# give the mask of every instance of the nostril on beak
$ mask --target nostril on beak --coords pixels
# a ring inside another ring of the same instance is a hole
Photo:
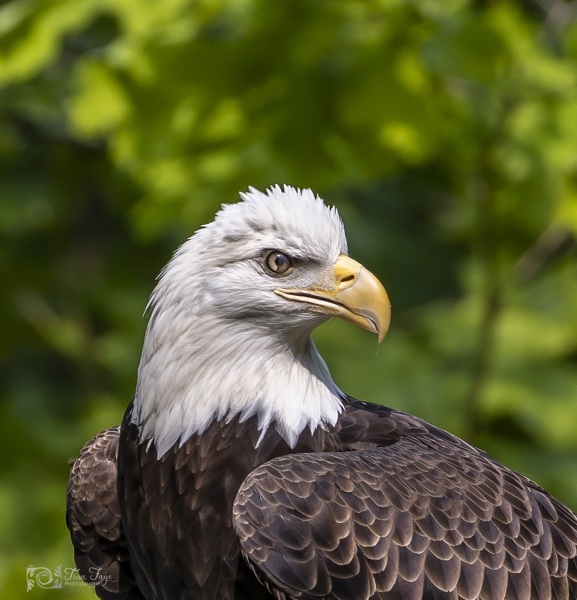
[[[341,283],[345,283],[350,281],[354,281],[356,277],[355,276],[354,274],[349,274],[341,279]]]

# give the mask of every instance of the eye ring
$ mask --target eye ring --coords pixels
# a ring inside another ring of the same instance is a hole
[[[274,276],[283,276],[289,274],[293,269],[293,262],[289,256],[277,250],[269,250],[263,255],[262,262],[263,266],[268,273]]]

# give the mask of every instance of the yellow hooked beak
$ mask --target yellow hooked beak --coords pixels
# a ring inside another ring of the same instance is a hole
[[[286,299],[309,304],[313,306],[316,310],[348,320],[365,329],[378,334],[378,342],[382,341],[388,330],[391,317],[391,309],[388,295],[379,280],[359,263],[345,255],[340,255],[335,263],[333,271],[334,279],[334,285],[329,289],[316,288],[300,289],[276,289],[275,293]]]

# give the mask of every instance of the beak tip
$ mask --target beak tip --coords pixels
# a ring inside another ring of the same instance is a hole
[[[387,334],[389,329],[390,319],[389,317],[389,319],[384,327],[383,326],[379,326],[376,331],[376,332],[378,336],[378,341],[379,345],[383,341]]]

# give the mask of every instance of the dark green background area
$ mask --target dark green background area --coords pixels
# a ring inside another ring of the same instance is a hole
[[[225,203],[237,201],[239,191],[278,183],[311,188],[339,209],[347,227],[351,254],[381,278],[393,301],[393,327],[381,347],[372,335],[335,320],[314,334],[338,384],[351,395],[413,412],[461,436],[533,478],[577,510],[577,5],[563,0],[480,2],[461,0],[162,0],[14,0],[0,5],[0,318],[0,444],[0,594],[3,599],[92,598],[92,591],[69,585],[54,590],[26,589],[26,567],[73,568],[72,549],[63,519],[68,462],[92,434],[119,422],[132,395],[145,322],[142,315],[156,276],[175,248]]]

